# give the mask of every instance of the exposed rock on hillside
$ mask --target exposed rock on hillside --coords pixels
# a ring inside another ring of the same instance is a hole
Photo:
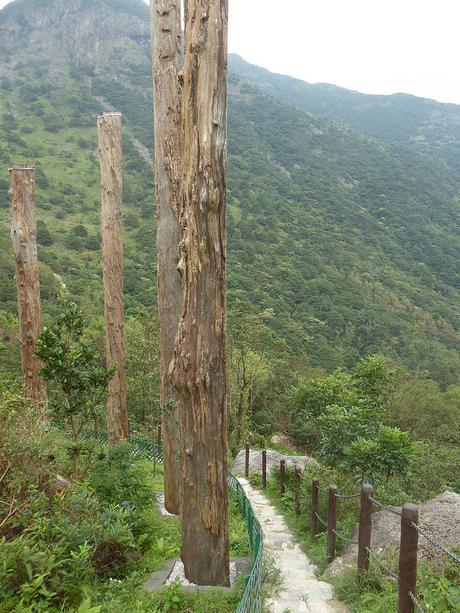
[[[267,450],[267,473],[270,473],[274,466],[279,466],[280,460],[284,459],[287,465],[294,465],[303,469],[307,466],[318,466],[318,463],[313,458],[306,456],[291,456],[283,455],[274,450]],[[249,456],[249,466],[251,471],[260,473],[262,469],[262,452],[258,450],[252,450],[251,448]],[[236,475],[244,475],[245,465],[245,450],[241,450],[237,455],[232,466],[232,472]]]

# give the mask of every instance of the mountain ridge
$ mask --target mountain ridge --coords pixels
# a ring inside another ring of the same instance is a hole
[[[240,56],[230,55],[229,62],[231,69],[242,77],[247,78],[265,92],[302,110],[316,114],[326,118],[341,122],[383,143],[406,146],[413,152],[422,153],[443,162],[455,170],[460,172],[460,105],[442,102],[405,93],[398,93],[389,95],[367,94],[329,84],[311,84],[295,78],[270,72],[266,69],[251,65]]]

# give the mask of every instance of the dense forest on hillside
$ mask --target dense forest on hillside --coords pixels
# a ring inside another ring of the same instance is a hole
[[[460,169],[460,110],[458,105],[442,103],[402,93],[391,95],[368,95],[327,84],[310,84],[284,75],[274,74],[265,69],[250,64],[238,55],[230,55],[230,66],[233,71],[246,79],[266,93],[301,110],[318,115],[348,126],[383,143],[404,148],[407,155],[420,153],[434,160],[440,161],[456,171]]]
[[[457,382],[459,366],[459,294],[458,253],[459,179],[439,158],[434,148],[430,157],[374,140],[350,127],[305,112],[287,96],[295,80],[284,79],[277,92],[262,93],[260,79],[238,76],[242,66],[236,64],[230,78],[229,142],[229,304],[239,299],[253,315],[259,315],[286,349],[315,367],[331,370],[339,366],[352,366],[359,357],[380,352],[412,370],[427,374],[444,387]],[[38,186],[39,243],[45,311],[56,288],[56,274],[67,283],[89,315],[100,316],[99,207],[95,117],[100,109],[118,107],[124,114],[124,176],[125,288],[127,313],[134,314],[138,307],[155,305],[155,212],[150,154],[152,139],[148,11],[140,2],[83,2],[62,8],[59,2],[32,3],[19,0],[0,12],[2,68],[0,78],[1,136],[0,159],[6,171],[0,181],[0,273],[1,279],[0,304],[5,329],[14,330],[15,295],[9,233],[7,166],[17,160],[36,159]],[[76,14],[94,24],[100,51],[96,61],[93,40],[70,25]],[[397,124],[399,109],[388,113],[388,131]],[[51,42],[60,48],[59,61],[49,52]],[[28,43],[18,47],[18,36]],[[78,62],[72,50],[79,48]],[[340,90],[334,91],[334,99],[340,98]]]

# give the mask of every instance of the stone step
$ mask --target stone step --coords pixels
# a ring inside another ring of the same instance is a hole
[[[240,482],[244,489],[253,507],[255,514],[261,525],[264,535],[264,546],[265,550],[275,555],[284,583],[282,590],[278,594],[267,601],[267,610],[273,613],[284,613],[287,609],[292,613],[350,613],[346,605],[334,600],[332,586],[324,581],[320,581],[315,577],[316,568],[302,551],[287,526],[282,515],[274,508],[261,492],[255,491],[245,479],[239,478]]]

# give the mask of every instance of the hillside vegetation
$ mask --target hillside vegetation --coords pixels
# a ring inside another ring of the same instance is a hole
[[[330,371],[341,366],[352,366],[361,355],[381,353],[412,370],[427,374],[445,387],[458,381],[460,367],[459,178],[433,144],[428,156],[407,145],[418,128],[403,138],[399,125],[414,117],[410,106],[387,104],[385,114],[376,108],[368,114],[383,124],[372,131],[358,111],[339,117],[335,109],[351,108],[351,99],[374,105],[375,99],[338,89],[303,85],[290,78],[260,77],[261,70],[232,60],[229,107],[229,304],[243,303],[248,313],[260,317],[286,352],[300,356],[305,364]],[[60,0],[16,0],[0,12],[0,164],[5,168],[0,178],[0,303],[5,361],[14,333],[15,296],[14,269],[9,236],[7,165],[26,160],[36,160],[38,185],[39,250],[45,311],[52,314],[51,300],[56,288],[56,275],[66,282],[89,316],[102,314],[99,243],[99,195],[95,121],[98,111],[115,107],[123,112],[125,168],[124,184],[125,288],[127,314],[155,305],[155,211],[150,153],[152,149],[152,112],[148,9],[141,0],[80,0],[70,3]],[[429,103],[442,110],[437,120],[454,139],[455,108]],[[401,147],[390,134],[400,133]],[[428,102],[410,98],[422,108]]]

